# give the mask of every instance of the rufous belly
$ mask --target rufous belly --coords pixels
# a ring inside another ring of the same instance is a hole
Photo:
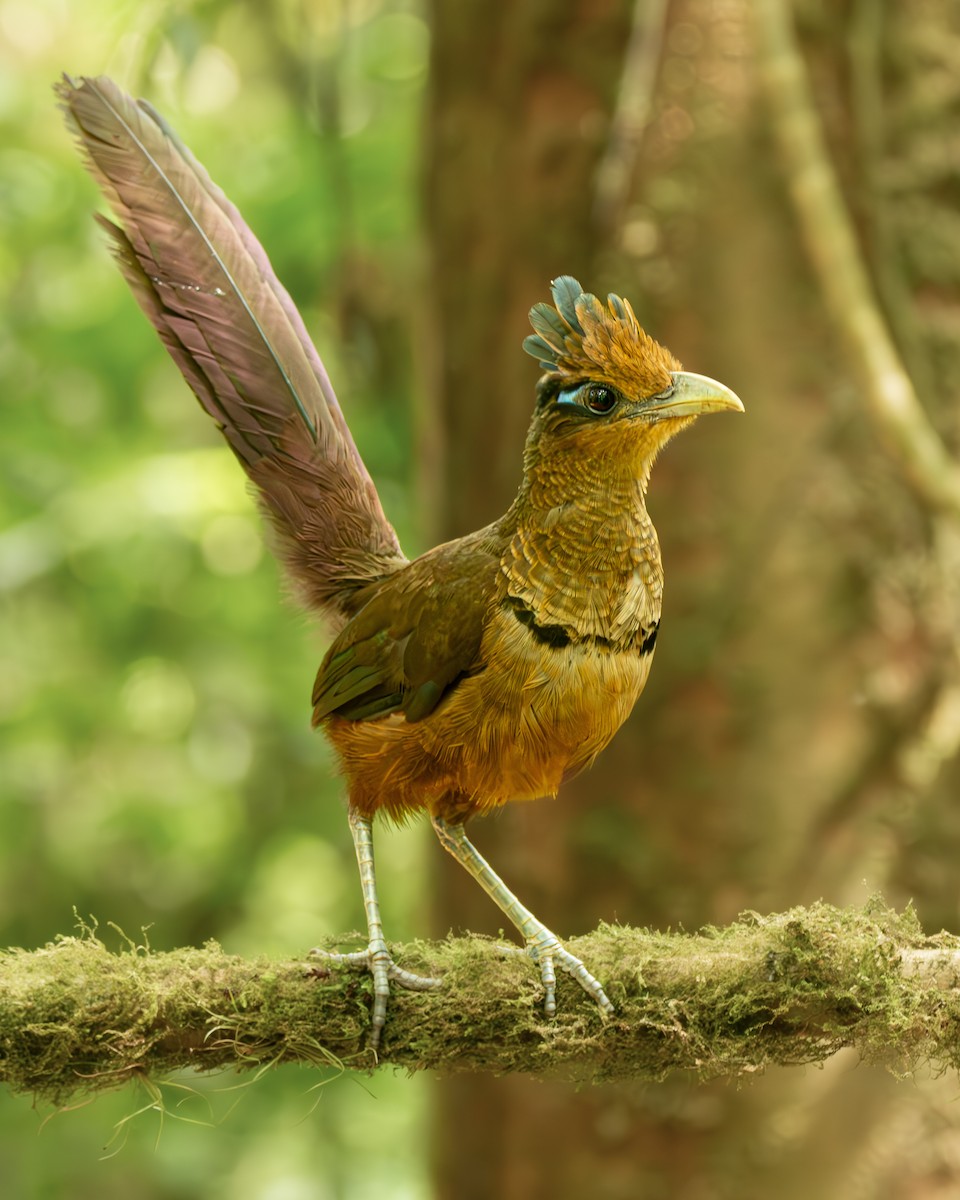
[[[462,819],[512,801],[556,794],[562,780],[589,765],[628,716],[647,679],[653,654],[619,650],[589,642],[553,647],[538,642],[534,633],[505,612],[497,614],[486,634],[480,660],[490,665],[460,682],[426,719],[412,724],[399,714],[368,721],[349,721],[333,716],[323,723],[340,758],[352,804],[367,816],[381,810],[396,821],[423,809],[451,819]]]

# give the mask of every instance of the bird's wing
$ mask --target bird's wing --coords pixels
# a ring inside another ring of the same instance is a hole
[[[319,670],[313,692],[314,724],[333,714],[352,720],[365,720],[400,711],[410,722],[425,718],[462,679],[483,669],[481,642],[491,606],[496,600],[499,559],[488,551],[467,547],[461,542],[457,553],[451,553],[453,544],[438,548],[374,589],[369,600],[332,644]]]
[[[407,563],[346,424],[326,372],[293,302],[274,274],[266,254],[237,211],[175,134],[144,101],[135,102],[106,77],[64,79],[56,87],[61,104],[84,152],[86,163],[121,225],[100,219],[111,235],[115,257],[135,297],[201,403],[215,421],[254,484],[277,532],[277,549],[303,599],[341,626],[355,611],[355,592]]]

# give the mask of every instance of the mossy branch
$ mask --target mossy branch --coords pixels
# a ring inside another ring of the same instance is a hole
[[[445,976],[445,987],[429,994],[394,990],[379,1063],[444,1072],[482,1070],[571,1076],[584,1080],[657,1079],[678,1068],[709,1077],[755,1072],[768,1065],[819,1062],[845,1046],[904,1071],[924,1061],[951,1068],[960,1065],[960,939],[948,934],[925,938],[911,912],[897,915],[876,904],[856,911],[818,905],[764,918],[748,913],[732,926],[687,936],[607,926],[570,943],[604,982],[618,1015],[606,1023],[572,980],[560,981],[558,1018],[542,1018],[537,972],[525,957],[504,955],[492,941],[471,937],[394,948],[403,965]],[[371,991],[367,974],[316,958],[295,962],[240,959],[213,945],[161,954],[133,945],[114,953],[89,931],[34,951],[6,950],[0,958],[0,1078],[10,1089],[60,1101],[74,1093],[115,1087],[136,1076],[158,1079],[177,1069],[252,1068],[291,1060],[338,1069],[369,1070],[377,1064],[366,1046]]]

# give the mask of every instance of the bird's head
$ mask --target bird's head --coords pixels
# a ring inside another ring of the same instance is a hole
[[[524,349],[539,361],[545,373],[538,383],[537,404],[528,440],[528,455],[542,461],[544,456],[600,459],[612,471],[623,468],[645,483],[655,456],[667,441],[702,413],[744,410],[741,401],[730,389],[710,378],[682,371],[678,360],[642,330],[628,301],[611,293],[605,305],[570,276],[561,276],[552,283],[554,306],[538,302],[529,313],[535,333],[524,340]]]

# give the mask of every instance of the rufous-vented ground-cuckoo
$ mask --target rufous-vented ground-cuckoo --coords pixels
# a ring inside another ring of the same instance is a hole
[[[334,957],[367,965],[373,977],[372,1045],[376,1048],[384,1025],[390,980],[414,989],[438,986],[395,965],[383,936],[375,884],[371,824],[377,812],[399,820],[424,809],[442,844],[481,885],[518,929],[541,973],[548,1015],[555,1011],[555,968],[571,973],[606,1013],[613,1009],[600,983],[510,891],[466,837],[465,821],[508,802],[555,794],[562,781],[591,764],[630,712],[648,677],[660,618],[663,574],[657,536],[644,502],[653,460],[666,442],[701,413],[743,409],[736,395],[719,383],[688,372],[641,329],[628,302],[612,294],[603,303],[567,275],[553,281],[553,305],[536,303],[524,347],[542,366],[518,495],[494,524],[407,561],[346,425],[329,379],[295,307],[239,213],[158,115],[105,78],[63,79],[56,91],[120,228],[101,218],[126,281],[202,405],[218,426],[256,488],[275,535],[276,548],[306,605],[324,615],[336,634],[315,678],[313,719],[335,746],[347,783],[349,820],[360,870],[369,936],[366,950]]]

